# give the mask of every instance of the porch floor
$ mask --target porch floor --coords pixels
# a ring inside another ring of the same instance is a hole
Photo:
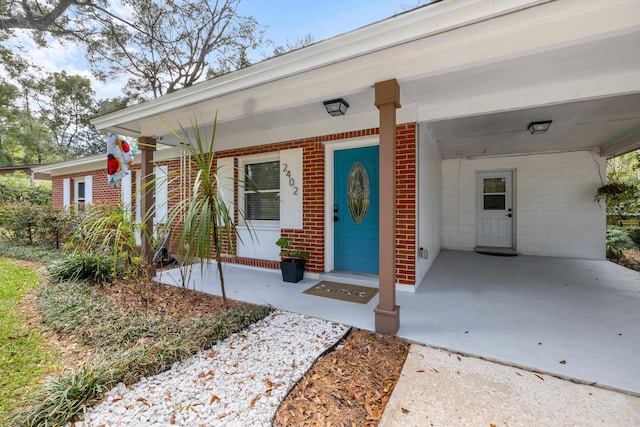
[[[640,274],[607,261],[525,256],[501,257],[468,252],[443,250],[416,292],[397,292],[401,326],[398,335],[411,341],[455,351],[559,376],[640,394],[640,365],[637,361],[640,353]],[[256,270],[225,264],[224,269],[227,297],[243,301],[263,304],[374,331],[374,309],[378,302],[377,296],[365,305],[308,295],[301,293],[319,280],[307,278],[296,284],[282,282],[279,271]],[[190,288],[220,295],[220,282],[211,263],[201,274],[199,266],[194,269]],[[161,282],[174,285],[180,283],[178,270],[168,270],[157,276]]]

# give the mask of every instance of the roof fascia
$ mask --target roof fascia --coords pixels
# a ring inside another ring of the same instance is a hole
[[[248,89],[324,67],[391,47],[502,15],[550,2],[555,0],[451,0],[442,1],[409,11],[309,46],[261,62],[246,68],[195,85],[131,107],[94,118],[90,121],[99,129],[115,128],[120,123],[133,121],[162,114],[175,109],[203,102],[236,92]]]

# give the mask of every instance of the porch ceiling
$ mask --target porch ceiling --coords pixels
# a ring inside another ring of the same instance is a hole
[[[640,142],[640,94],[627,95],[545,106],[498,113],[430,122],[429,126],[437,142],[441,156],[446,159],[506,155],[513,154],[553,152],[576,150],[592,150],[599,151],[606,156],[616,153],[607,151],[619,141],[635,141],[626,146],[625,150],[637,148],[634,137]],[[553,120],[547,133],[531,135],[527,130],[527,126],[531,121]]]

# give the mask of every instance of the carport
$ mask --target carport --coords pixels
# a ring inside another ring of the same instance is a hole
[[[454,351],[604,387],[622,390],[640,395],[640,366],[637,362],[640,351],[640,274],[608,261],[528,256],[504,257],[483,255],[472,252],[442,250],[416,292],[396,292],[396,299],[403,308],[403,318],[398,335],[411,341]],[[282,282],[280,273],[225,265],[225,278],[227,293],[231,298],[275,307],[371,330],[375,327],[371,311],[377,305],[377,296],[365,305],[303,294],[316,280],[309,278],[295,284]],[[190,288],[220,295],[219,284],[213,264],[209,264],[202,275],[198,266],[194,271]],[[161,283],[178,284],[181,277],[177,270],[168,270],[159,276]],[[367,284],[365,278],[351,277],[353,283]]]

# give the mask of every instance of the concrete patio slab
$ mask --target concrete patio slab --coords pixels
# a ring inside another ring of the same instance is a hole
[[[536,371],[595,384],[640,395],[640,274],[607,261],[600,261],[527,256],[497,257],[468,252],[446,250],[441,252],[416,292],[397,292],[397,302],[401,307],[399,336],[414,342],[447,349]],[[279,271],[267,271],[224,265],[227,297],[254,303],[263,304],[374,331],[374,309],[378,302],[377,296],[365,305],[308,295],[301,292],[319,281],[308,277],[296,284],[283,282]],[[201,275],[199,267],[194,270],[190,287],[214,294],[220,295],[219,280],[212,263]],[[168,270],[158,277],[163,283],[181,284],[177,270]]]
[[[419,345],[412,345],[398,384],[391,397],[378,427],[472,426],[640,426],[640,398],[595,387],[571,382],[515,368]]]

